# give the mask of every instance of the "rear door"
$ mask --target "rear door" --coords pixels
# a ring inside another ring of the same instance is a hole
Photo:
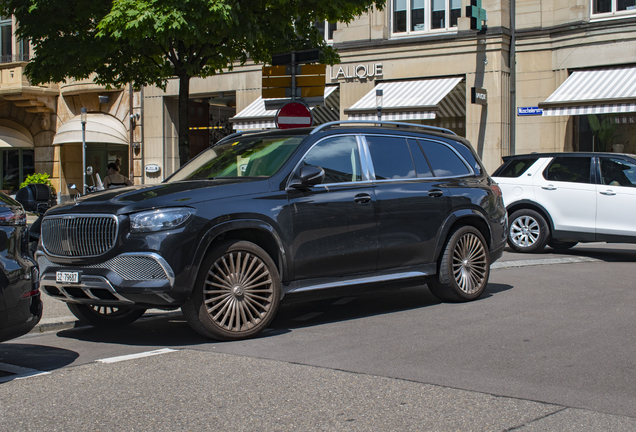
[[[597,210],[596,227],[598,240],[612,240],[611,236],[636,236],[636,225],[634,221],[636,213],[636,161],[622,156],[599,157],[600,177],[600,184],[596,185],[597,195]]]
[[[594,240],[596,220],[597,202],[596,186],[593,181],[592,170],[592,157],[588,156],[567,155],[554,157],[541,175],[534,176],[533,187],[536,201],[548,211],[554,223],[554,230],[558,231],[588,233],[590,236],[589,240]]]
[[[374,186],[378,211],[378,270],[433,262],[436,242],[441,227],[451,208],[450,196],[447,190],[434,175],[417,141],[403,137],[376,135],[366,135],[366,140],[372,162],[371,166],[375,177]]]

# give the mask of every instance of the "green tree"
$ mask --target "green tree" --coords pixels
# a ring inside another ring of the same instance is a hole
[[[268,63],[273,53],[321,47],[324,63],[333,64],[340,60],[334,49],[326,44],[312,23],[325,20],[348,23],[374,6],[381,9],[386,0],[78,0],[0,0],[0,12],[4,15],[14,15],[18,22],[17,36],[22,39],[31,39],[36,57],[26,66],[26,73],[33,85],[51,82],[61,82],[69,78],[82,79],[93,77],[97,84],[119,87],[131,83],[137,88],[146,85],[156,85],[164,89],[169,78],[179,78],[179,155],[182,166],[189,158],[189,117],[188,102],[190,78],[212,76],[250,59],[257,63]]]

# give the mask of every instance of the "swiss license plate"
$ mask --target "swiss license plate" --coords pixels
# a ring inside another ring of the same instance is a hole
[[[63,271],[57,271],[56,274],[56,280],[57,282],[68,283],[79,283],[79,272]]]

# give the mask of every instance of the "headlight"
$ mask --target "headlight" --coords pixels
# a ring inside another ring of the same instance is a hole
[[[142,212],[130,216],[131,224],[131,232],[135,233],[146,232],[154,232],[176,228],[185,223],[191,216],[195,214],[195,210],[190,208],[169,208]]]

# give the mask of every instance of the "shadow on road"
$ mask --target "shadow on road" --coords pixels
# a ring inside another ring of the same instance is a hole
[[[439,305],[440,301],[434,297],[426,287],[419,286],[395,290],[380,290],[348,297],[343,297],[309,301],[300,301],[287,298],[283,300],[277,315],[270,327],[257,338],[271,338],[301,328],[317,326],[374,316],[397,313]],[[116,329],[103,329],[91,327],[78,328],[61,331],[56,334],[60,337],[92,342],[144,346],[174,347],[213,343],[215,342],[199,335],[190,328],[182,314],[177,312],[141,319],[127,327]],[[490,283],[484,293],[477,301],[485,300],[499,293],[514,288],[510,285]]]
[[[20,367],[29,368],[46,371],[50,371],[64,367],[74,362],[80,356],[77,352],[70,350],[47,346],[16,343],[0,343],[0,363],[4,363],[12,365],[19,365]]]
[[[506,261],[512,259],[524,259],[528,260],[567,257],[583,257],[592,258],[608,262],[636,262],[636,245],[626,244],[614,244],[592,243],[590,244],[580,244],[571,249],[561,251],[548,247],[538,252],[532,253],[519,253],[514,251],[507,246],[504,250],[505,254],[499,261]]]

